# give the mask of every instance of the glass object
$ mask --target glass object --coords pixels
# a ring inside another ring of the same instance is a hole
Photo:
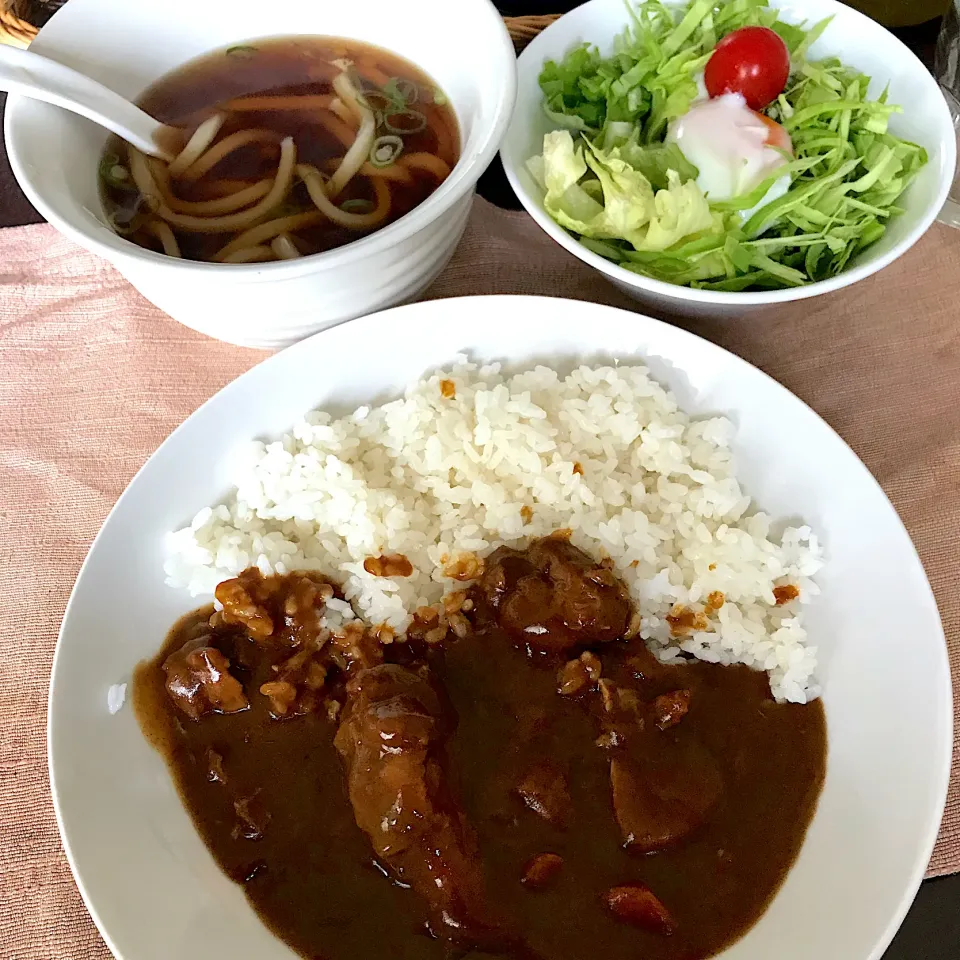
[[[935,61],[935,73],[949,106],[960,141],[960,0],[952,0],[945,15],[937,45]],[[948,199],[938,219],[942,222],[960,228],[960,172],[955,177]]]
[[[934,19],[942,14],[949,0],[843,0],[849,5],[854,7],[888,27],[904,27],[918,25]]]

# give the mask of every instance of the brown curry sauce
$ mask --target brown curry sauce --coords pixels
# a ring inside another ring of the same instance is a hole
[[[438,815],[452,817],[455,840],[483,865],[483,915],[499,918],[509,935],[489,946],[491,953],[526,959],[693,960],[714,954],[746,932],[765,910],[797,856],[826,774],[826,724],[821,703],[775,704],[765,675],[744,667],[689,663],[661,666],[638,640],[611,639],[603,620],[619,623],[625,613],[615,580],[573,548],[552,544],[536,554],[500,550],[474,592],[469,635],[434,645],[398,641],[384,648],[384,660],[438,697],[430,709],[407,697],[402,711],[429,725],[431,711],[444,717],[434,743],[427,747],[427,783],[448,779]],[[167,761],[184,803],[216,863],[239,883],[266,926],[309,960],[344,960],[389,954],[392,960],[438,960],[450,955],[452,938],[431,923],[414,874],[403,872],[404,862],[374,855],[397,846],[361,832],[358,796],[348,796],[345,766],[372,783],[386,772],[358,769],[333,745],[337,729],[363,736],[356,691],[367,667],[334,655],[320,700],[308,712],[277,718],[277,702],[258,692],[289,664],[297,629],[288,614],[282,643],[255,643],[241,624],[209,626],[211,607],[179,620],[156,658],[139,666],[134,683],[134,703],[143,731]],[[250,701],[248,710],[190,718],[170,699],[163,666],[168,657],[199,637],[224,655]],[[457,954],[491,956],[467,942],[452,943]],[[283,577],[262,582],[284,590]],[[564,589],[543,592],[544,581]]]

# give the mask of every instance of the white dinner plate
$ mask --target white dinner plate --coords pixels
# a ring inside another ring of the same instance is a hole
[[[52,786],[61,832],[80,890],[105,940],[121,960],[289,960],[294,954],[262,926],[237,886],[220,873],[183,810],[161,757],[143,739],[128,701],[115,715],[108,710],[108,688],[128,681],[137,662],[156,653],[173,621],[201,601],[164,585],[164,534],[189,522],[196,510],[228,493],[230,454],[250,438],[277,436],[318,404],[339,412],[395,395],[427,370],[448,363],[458,351],[517,367],[591,359],[645,360],[691,413],[728,413],[736,424],[740,481],[763,509],[810,523],[823,541],[829,562],[817,578],[823,592],[806,613],[807,630],[818,648],[829,739],[828,770],[820,804],[796,864],[766,914],[746,936],[723,954],[725,960],[872,960],[881,955],[907,910],[927,866],[945,802],[952,740],[951,688],[945,642],[933,596],[911,541],[886,496],[857,457],[815,413],[766,375],[707,341],[653,319],[591,303],[522,297],[477,297],[409,305],[338,326],[273,356],[221,391],[172,434],[133,480],[98,534],[77,580],[63,623],[54,662],[49,711],[49,749]]]

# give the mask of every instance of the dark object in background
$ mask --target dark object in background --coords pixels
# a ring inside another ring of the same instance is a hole
[[[59,8],[64,4],[67,0],[0,0],[0,42],[6,42],[6,36],[19,45],[25,45],[29,43],[38,28],[42,27]]]
[[[40,26],[44,25],[67,0],[0,0],[0,44],[9,43],[19,46],[27,46]],[[41,218],[23,195],[13,177],[7,161],[5,146],[0,136],[0,228],[42,222]],[[5,95],[0,93],[0,115],[5,101]]]
[[[59,8],[64,4],[67,0],[6,0],[6,5],[13,14],[37,27],[42,27]]]
[[[580,4],[575,0],[536,0],[506,0],[506,2],[497,2],[496,6],[503,16],[521,16],[546,15],[566,12]]]
[[[960,30],[960,9],[954,8],[948,12],[937,41],[935,58],[934,71],[941,85],[949,90],[955,98],[960,96],[960,39],[957,34]]]
[[[14,178],[7,159],[5,145],[0,134],[0,228],[18,226],[43,222],[43,218],[32,206],[23,194]],[[0,92],[0,115],[2,115],[6,95]]]

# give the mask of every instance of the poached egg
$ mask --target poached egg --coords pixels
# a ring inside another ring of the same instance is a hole
[[[749,192],[786,163],[783,151],[792,152],[792,145],[785,129],[768,118],[751,110],[740,93],[726,93],[718,97],[695,101],[686,113],[669,124],[666,140],[677,145],[683,154],[699,171],[696,182],[709,201],[723,201]],[[784,174],[770,189],[755,209],[783,195],[790,186],[790,177]],[[753,210],[741,214],[746,220]]]

